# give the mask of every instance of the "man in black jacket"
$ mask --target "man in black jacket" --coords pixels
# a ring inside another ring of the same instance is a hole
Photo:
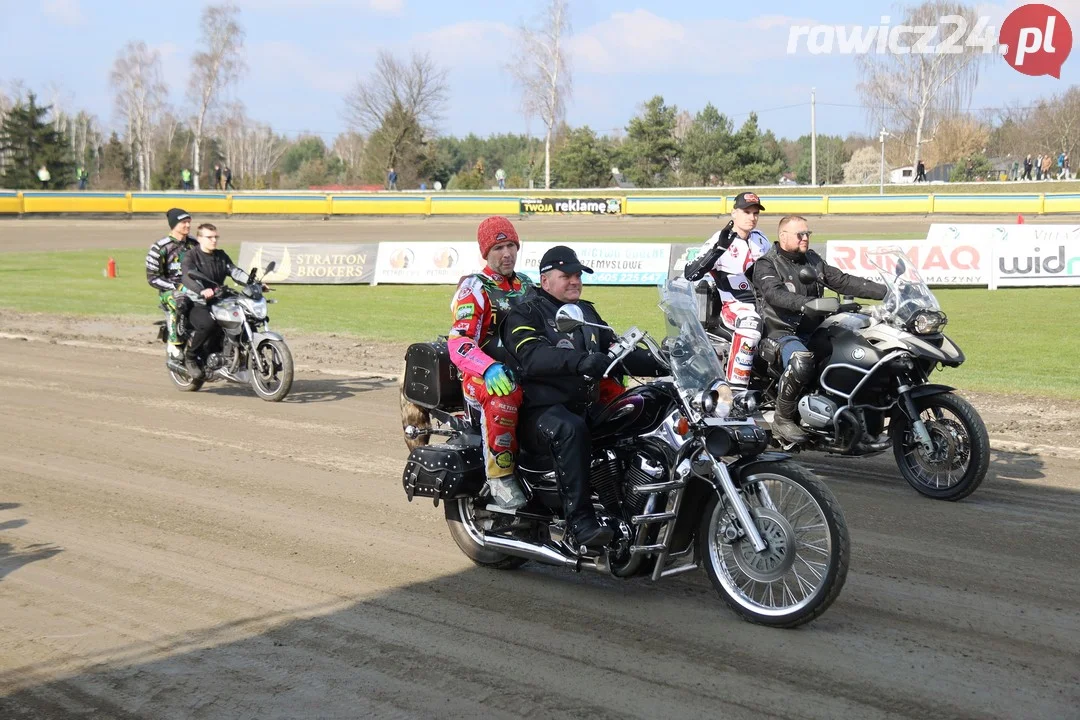
[[[813,379],[815,367],[813,354],[805,347],[815,323],[804,314],[804,305],[809,301],[823,296],[822,286],[818,282],[804,283],[799,277],[799,270],[805,267],[812,268],[824,286],[843,294],[879,300],[884,298],[887,288],[882,284],[847,274],[828,264],[815,252],[808,248],[811,235],[805,217],[785,216],[780,222],[778,240],[768,252],[756,262],[753,280],[769,337],[775,339],[780,346],[781,367],[783,371],[778,385],[776,408],[772,429],[783,439],[793,443],[806,440],[806,436],[796,422],[797,401],[805,385]]]
[[[219,235],[216,227],[208,222],[199,226],[197,233],[198,248],[186,253],[182,262],[182,281],[185,293],[193,302],[189,315],[189,321],[194,330],[185,350],[185,366],[193,379],[201,379],[204,375],[203,369],[198,363],[196,353],[218,328],[207,303],[215,296],[215,288],[223,286],[227,276],[231,276],[237,283],[247,283],[248,274],[235,265],[224,250],[217,249]],[[211,282],[192,276],[192,270],[207,278]]]
[[[609,329],[584,326],[569,333],[557,332],[554,316],[562,305],[573,302],[580,307],[586,323],[605,324],[591,303],[581,300],[581,272],[592,273],[592,269],[584,266],[570,247],[556,246],[546,252],[540,262],[540,286],[512,308],[502,329],[506,350],[522,386],[524,397],[519,423],[519,440],[529,452],[552,456],[568,528],[578,546],[604,547],[612,540],[613,532],[598,522],[592,506],[589,479],[591,439],[586,419],[590,403],[597,399],[598,385],[584,376],[599,379],[612,361],[606,353],[618,337]],[[621,363],[626,371],[640,375],[659,375],[665,373],[646,350],[637,350]]]

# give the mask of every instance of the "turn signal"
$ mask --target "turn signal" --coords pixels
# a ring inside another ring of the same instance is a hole
[[[685,436],[689,431],[689,423],[685,417],[681,417],[675,425],[675,431],[681,436]]]

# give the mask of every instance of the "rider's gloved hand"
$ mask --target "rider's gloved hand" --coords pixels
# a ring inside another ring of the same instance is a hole
[[[501,363],[493,363],[485,372],[483,376],[488,393],[500,396],[509,395],[516,387],[512,376],[508,368]]]
[[[578,362],[577,371],[580,373],[595,378],[601,377],[611,363],[611,359],[604,353],[595,352],[586,356]]]

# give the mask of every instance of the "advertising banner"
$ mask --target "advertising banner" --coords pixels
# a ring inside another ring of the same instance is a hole
[[[956,241],[986,249],[993,253],[988,287],[1076,286],[1080,284],[1080,225],[1025,224],[1005,225],[975,224],[932,224],[927,240]]]
[[[482,270],[485,264],[475,241],[457,241],[453,242],[381,242],[378,246],[378,256],[375,265],[374,284],[384,283],[393,284],[457,284],[462,276]]]
[[[992,260],[992,250],[987,243],[977,244],[957,238],[936,240],[831,240],[827,242],[825,261],[847,273],[875,280],[879,279],[878,269],[872,264],[870,253],[886,247],[899,247],[913,263],[927,285],[964,285],[987,286],[990,281],[990,271]]]
[[[572,243],[567,245],[573,248],[584,265],[591,268],[595,272],[582,274],[583,285],[658,285],[666,279],[669,269],[670,244],[664,243],[608,243]],[[517,271],[530,277],[534,282],[539,282],[539,264],[543,254],[548,248],[557,243],[546,244],[529,243],[518,256]]]
[[[328,243],[296,244],[242,242],[237,265],[245,270],[257,267],[262,271],[270,261],[275,261],[276,265],[273,271],[265,277],[267,283],[304,284],[356,284],[371,283],[375,274],[375,261],[378,248],[377,244],[352,244]]]
[[[622,213],[622,198],[617,198],[577,197],[533,197],[520,199],[520,214],[575,214],[616,215]]]

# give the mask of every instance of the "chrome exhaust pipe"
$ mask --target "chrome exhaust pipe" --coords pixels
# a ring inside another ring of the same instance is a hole
[[[485,534],[483,538],[484,547],[503,552],[512,556],[525,558],[546,564],[578,570],[584,569],[602,572],[606,570],[606,565],[594,558],[580,558],[568,556],[548,547],[510,538]]]

